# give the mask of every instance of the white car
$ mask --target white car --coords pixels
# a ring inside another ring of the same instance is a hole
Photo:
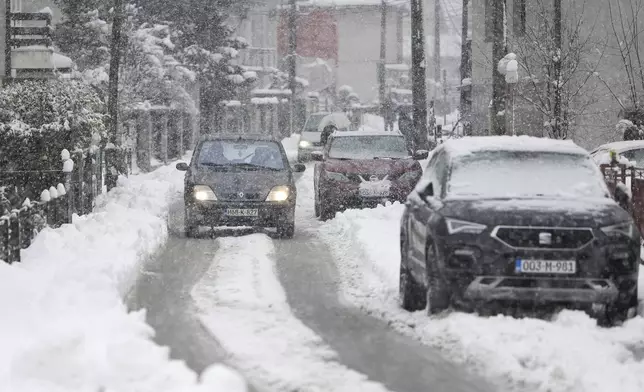
[[[635,140],[633,141],[622,141],[605,144],[597,148],[590,153],[591,157],[599,164],[606,164],[610,163],[610,151],[613,150],[619,155],[625,158],[636,167],[644,167],[644,141],[640,140]]]
[[[300,141],[298,145],[298,162],[304,162],[311,159],[311,154],[316,151],[322,151],[323,147],[321,140],[321,136],[322,132],[327,125],[333,125],[340,130],[348,130],[351,124],[347,116],[341,112],[318,112],[310,115],[307,120],[301,132]]]

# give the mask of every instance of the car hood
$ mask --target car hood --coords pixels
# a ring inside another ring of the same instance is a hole
[[[301,134],[300,141],[306,141],[314,143],[319,143],[321,140],[321,133],[317,132],[302,132]]]
[[[494,226],[500,225],[550,227],[591,227],[596,228],[630,220],[630,215],[616,204],[612,199],[595,198],[563,199],[537,198],[539,199],[487,199],[481,200],[447,199],[441,211],[443,216]]]
[[[273,187],[281,185],[292,185],[291,176],[288,171],[248,171],[244,170],[227,172],[221,171],[200,170],[189,177],[188,180],[194,184],[210,186],[218,198],[228,198],[224,195],[243,193],[248,194],[258,194],[259,198],[264,199]]]
[[[412,159],[390,159],[356,160],[346,160],[328,159],[325,163],[325,170],[350,174],[368,174],[383,175],[387,174],[394,175],[398,175],[411,170],[415,165],[418,170],[421,170],[420,164],[416,161]]]

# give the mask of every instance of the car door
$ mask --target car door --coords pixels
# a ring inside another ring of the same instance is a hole
[[[412,272],[418,278],[424,277],[427,238],[432,235],[428,230],[428,224],[433,215],[440,207],[439,198],[442,193],[443,181],[447,171],[447,161],[445,152],[442,150],[435,153],[430,161],[422,178],[414,192],[411,193],[408,199],[409,217],[409,225],[408,229],[410,246],[409,258],[411,262]],[[429,193],[430,186],[433,191],[431,196]]]

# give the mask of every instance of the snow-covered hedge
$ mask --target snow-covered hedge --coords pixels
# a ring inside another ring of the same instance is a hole
[[[104,104],[90,87],[78,81],[48,80],[38,80],[10,84],[0,91],[0,169],[28,169],[32,170],[57,168],[60,164],[60,154],[63,149],[71,150],[89,147],[93,137],[106,138],[105,111]]]

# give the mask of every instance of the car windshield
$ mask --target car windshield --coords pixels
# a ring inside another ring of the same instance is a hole
[[[306,122],[303,132],[319,132],[319,125],[321,122],[328,114],[315,114],[310,116]]]
[[[225,169],[236,168],[242,168],[250,170],[258,170],[262,169],[281,170],[285,168],[284,158],[277,142],[267,141],[237,140],[217,140],[215,141],[207,141],[202,144],[198,158],[198,165]]]
[[[519,152],[495,151],[472,154],[457,158],[453,162],[447,192],[447,197],[471,196],[487,198],[556,197],[607,197],[605,185],[596,165],[587,156],[560,153],[538,152]]]
[[[365,159],[388,158],[398,159],[399,158],[406,158],[410,156],[407,150],[405,141],[402,136],[371,136],[345,136],[333,138],[331,144],[329,151],[329,158],[334,159]]]

